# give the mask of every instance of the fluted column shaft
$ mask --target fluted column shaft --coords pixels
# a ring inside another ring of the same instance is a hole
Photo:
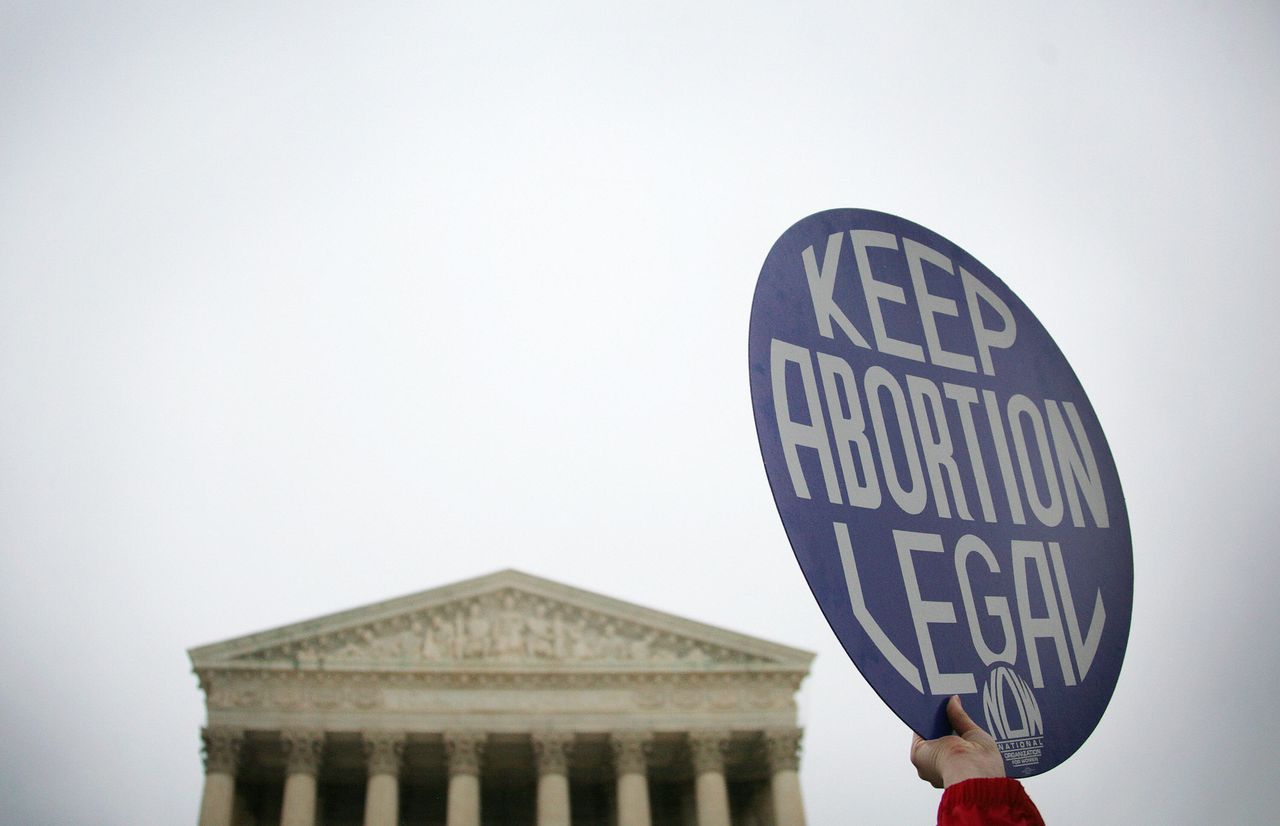
[[[617,784],[618,826],[651,826],[651,815],[647,779],[647,755],[652,738],[649,732],[619,732],[611,735],[610,742],[614,757]]]
[[[480,826],[480,771],[485,743],[485,734],[478,732],[449,732],[444,736],[449,772],[449,781],[447,807],[447,826]]]
[[[801,732],[797,729],[767,731],[765,736],[771,772],[771,788],[777,826],[804,826],[805,819],[798,772]]]
[[[689,747],[695,774],[695,789],[698,826],[731,826],[731,820],[727,786],[724,771],[724,751],[728,743],[729,731],[700,731],[689,733]]]
[[[282,733],[282,741],[286,755],[286,776],[283,795],[281,826],[315,826],[317,779],[323,753],[324,733],[318,730],[289,730]]]
[[[570,826],[570,803],[568,777],[563,774],[548,773],[539,775],[537,790],[537,826]]]
[[[573,745],[573,734],[568,732],[542,732],[531,735],[538,770],[537,805],[537,826],[570,826],[571,813],[568,776],[568,761]]]
[[[367,759],[368,773],[364,819],[364,826],[399,826],[399,776],[402,760],[405,737],[404,733],[380,731],[363,733],[363,743]]]
[[[243,730],[229,727],[211,727],[202,730],[203,756],[206,773],[199,818],[199,826],[231,826],[235,800],[235,780],[243,739]]]

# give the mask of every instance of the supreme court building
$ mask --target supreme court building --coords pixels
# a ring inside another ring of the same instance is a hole
[[[509,570],[188,651],[206,698],[208,723],[203,732],[205,779],[199,826],[736,826],[800,826],[805,822],[798,773],[801,732],[797,726],[795,695],[814,657],[811,653],[673,616],[519,572]]]

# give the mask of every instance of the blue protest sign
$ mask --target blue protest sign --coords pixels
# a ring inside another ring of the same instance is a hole
[[[920,225],[885,213],[839,208],[803,218],[774,243],[760,275],[752,307],[749,340],[750,380],[757,431],[769,482],[794,554],[821,609],[849,656],[883,700],[909,726],[927,738],[949,733],[943,706],[950,695],[960,694],[970,715],[997,738],[1010,776],[1023,777],[1047,771],[1074,753],[1098,724],[1116,685],[1125,651],[1132,610],[1132,550],[1125,500],[1106,438],[1079,380],[1043,326],[1005,284],[962,248]]]

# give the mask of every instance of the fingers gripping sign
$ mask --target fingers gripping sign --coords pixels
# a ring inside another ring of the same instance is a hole
[[[1005,777],[1003,760],[995,740],[968,716],[958,696],[952,696],[946,706],[948,720],[955,733],[927,741],[914,732],[911,748],[911,760],[921,778],[937,788],[944,788],[967,779]]]
[[[920,777],[935,787],[945,789],[939,805],[937,823],[942,826],[1045,826],[1044,820],[1020,783],[1006,777],[1004,760],[997,741],[969,717],[958,696],[952,695],[945,706],[947,721],[954,733],[927,740],[917,733],[912,734],[911,760]]]

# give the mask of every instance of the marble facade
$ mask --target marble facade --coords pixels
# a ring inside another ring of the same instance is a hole
[[[808,671],[813,654],[680,618],[512,570],[207,646],[188,652],[206,698],[208,724],[203,731],[205,783],[199,826],[490,826],[800,826],[805,822],[798,776],[800,733],[794,696]]]

